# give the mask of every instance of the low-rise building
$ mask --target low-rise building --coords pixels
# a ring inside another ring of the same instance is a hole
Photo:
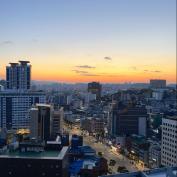
[[[33,176],[40,177],[52,177],[50,176],[57,177],[68,177],[68,164],[69,166],[68,157],[68,147],[63,147],[60,149],[54,151],[52,150],[45,150],[43,146],[35,143],[34,144],[30,143],[31,144],[27,143],[27,144],[23,143],[21,148],[21,151],[15,150],[11,151],[7,151],[1,154],[0,155],[0,166],[1,176],[6,177],[35,177]]]
[[[149,167],[152,168],[159,168],[161,165],[161,148],[159,144],[152,144],[149,149]]]
[[[88,117],[90,118],[86,118],[82,120],[81,121],[81,128],[89,132],[90,133],[104,133],[104,127],[105,129],[104,124],[104,120],[102,118],[98,118]]]
[[[129,153],[130,158],[134,161],[136,166],[140,169],[144,170],[144,167],[147,166],[148,166],[149,158],[148,160],[149,152],[149,148],[150,144],[149,143],[146,139],[145,137],[136,135],[132,135],[132,136],[127,138],[126,143],[127,149]]]

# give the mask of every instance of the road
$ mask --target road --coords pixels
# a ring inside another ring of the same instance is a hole
[[[116,161],[116,162],[115,166],[109,166],[109,168],[113,174],[118,172],[117,171],[118,166],[124,166],[126,167],[128,171],[132,172],[137,171],[137,168],[133,165],[130,162],[130,160],[120,154],[117,153],[112,150],[111,149],[110,147],[100,142],[96,143],[96,139],[92,136],[84,135],[83,141],[84,145],[86,145],[90,146],[94,149],[95,149],[97,153],[100,152],[104,153],[103,154],[103,157],[107,159],[109,164],[109,162],[111,159]],[[76,134],[81,135],[82,132],[81,131],[78,127],[72,128],[72,129],[67,126],[64,128],[71,134]]]
[[[90,136],[84,136],[84,144],[87,145],[91,146],[92,148],[96,150],[97,154],[98,152],[102,152],[103,153],[103,157],[107,159],[108,160],[108,164],[111,159],[116,161],[116,162],[115,166],[111,167],[110,167],[113,173],[117,173],[117,167],[120,166],[124,166],[131,172],[137,171],[137,170],[130,162],[130,160],[123,156],[115,152],[108,146],[99,142],[97,143],[95,143],[96,141],[94,137]]]

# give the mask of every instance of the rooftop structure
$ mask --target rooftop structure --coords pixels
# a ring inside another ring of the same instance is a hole
[[[65,146],[65,147],[62,148],[61,151],[44,151],[39,153],[35,152],[22,152],[16,151],[12,152],[8,152],[1,154],[0,153],[0,158],[16,158],[31,159],[54,159],[59,160],[63,159],[63,158],[66,153],[68,149],[69,148]]]
[[[30,63],[30,61],[26,61],[22,60],[24,61],[20,60],[19,59],[19,63],[23,65],[26,64]]]
[[[58,176],[63,177],[68,177],[68,164],[69,166],[68,159],[68,147],[66,146],[58,150],[50,150],[52,149],[46,150],[42,143],[28,142],[23,142],[25,143],[20,143],[19,148],[20,149],[14,150],[10,150],[10,149],[0,154],[0,168],[1,174],[3,177],[7,177],[11,176],[16,177],[35,177],[33,176],[41,177],[46,176],[44,177],[49,177],[53,176],[54,177]]]

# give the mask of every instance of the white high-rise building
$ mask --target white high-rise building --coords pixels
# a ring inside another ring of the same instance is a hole
[[[173,116],[171,117],[163,118],[162,121],[162,136],[161,159],[161,164],[165,166],[177,166],[177,116]]]
[[[12,129],[29,128],[29,111],[32,105],[38,103],[46,103],[46,97],[44,92],[29,92],[31,91],[25,92],[9,91],[5,90],[7,91],[0,92],[0,126],[1,128],[5,128],[9,130]]]

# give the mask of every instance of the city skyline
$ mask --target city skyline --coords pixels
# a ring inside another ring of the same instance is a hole
[[[15,2],[5,1],[0,1],[0,22],[1,26],[0,33],[0,48],[1,52],[0,57],[1,62],[0,67],[0,78],[5,78],[5,69],[9,62],[16,62],[19,60],[29,60],[32,65],[32,79],[37,80],[67,82],[87,82],[94,81],[115,83],[128,82],[147,82],[151,79],[166,79],[168,83],[176,83],[176,0],[151,0],[147,1],[133,0],[113,0],[109,1],[103,0],[93,1],[55,1],[52,3],[48,1],[37,1],[24,2],[20,0]]]

